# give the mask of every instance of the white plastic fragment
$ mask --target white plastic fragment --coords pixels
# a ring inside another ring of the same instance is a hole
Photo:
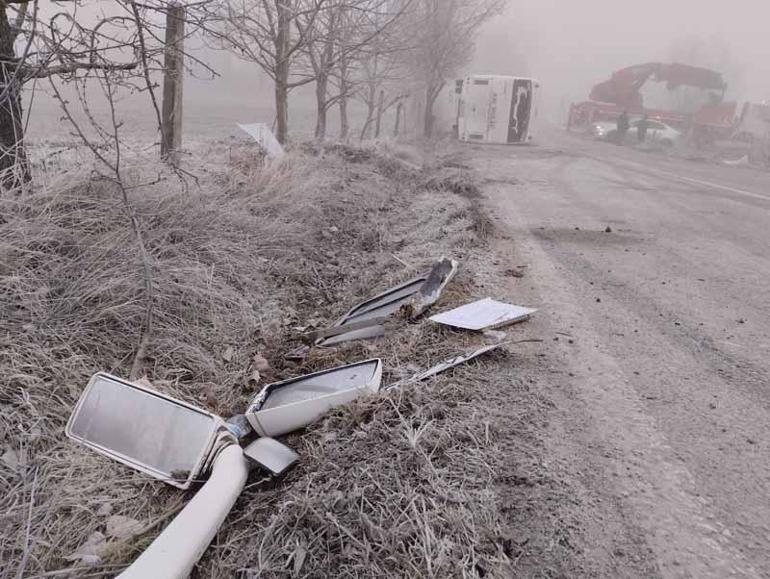
[[[345,342],[363,340],[369,340],[379,338],[385,336],[385,328],[379,324],[354,330],[329,337],[324,339],[323,345],[327,347],[334,346]]]
[[[442,257],[439,261],[435,263],[429,274],[420,289],[410,301],[403,305],[407,317],[414,319],[421,315],[437,302],[446,286],[454,277],[457,273],[459,265],[457,261]]]
[[[411,377],[388,386],[387,389],[399,387],[409,384],[426,380],[438,374],[468,362],[491,351],[501,348],[502,344],[496,344],[483,347],[471,353],[458,355],[433,366],[427,370]]]
[[[487,346],[466,355],[459,355],[444,361],[434,366],[413,378],[414,381],[422,381],[455,367],[468,362],[484,354],[499,348],[500,344]]]
[[[248,459],[270,471],[274,475],[280,475],[298,460],[299,456],[290,448],[272,438],[267,437],[263,437],[255,440],[244,449],[244,454]]]
[[[264,123],[239,124],[238,127],[245,132],[254,138],[254,139],[264,150],[269,158],[278,159],[284,156],[285,152],[281,145],[274,136],[270,128]]]
[[[482,332],[485,338],[494,343],[499,343],[503,341],[507,338],[507,334],[503,331],[495,330],[486,330]]]
[[[486,298],[430,317],[431,321],[458,328],[477,331],[494,329],[525,320],[538,310],[496,301],[490,298]]]
[[[390,316],[398,312],[404,304],[420,291],[428,277],[421,276],[394,287],[376,296],[356,305],[330,328],[323,329],[312,334],[316,340],[316,344],[320,346],[328,346],[354,340],[375,338],[384,335],[384,328],[366,329],[375,326],[379,326]]]

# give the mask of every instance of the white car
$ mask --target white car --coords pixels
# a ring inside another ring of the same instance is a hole
[[[596,139],[601,140],[605,140],[613,133],[617,131],[617,123],[609,121],[599,121],[591,124],[591,135]]]
[[[673,146],[675,142],[681,139],[682,133],[666,124],[656,119],[647,119],[647,128],[646,141],[657,143],[667,146]],[[639,120],[632,123],[629,133],[633,136],[637,136],[638,127],[642,120]]]

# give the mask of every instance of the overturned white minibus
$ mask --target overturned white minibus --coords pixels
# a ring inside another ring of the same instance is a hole
[[[465,78],[462,82],[457,114],[457,128],[459,140],[469,142],[508,144],[525,144],[531,142],[534,138],[538,113],[540,86],[538,82],[530,78],[494,75],[473,75]]]

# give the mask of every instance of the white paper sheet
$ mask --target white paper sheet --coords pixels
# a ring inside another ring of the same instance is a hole
[[[520,306],[512,305],[486,298],[430,317],[431,321],[459,328],[478,331],[492,329],[525,320],[538,310]]]

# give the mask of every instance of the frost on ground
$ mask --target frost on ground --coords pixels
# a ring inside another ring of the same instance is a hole
[[[199,147],[186,163],[192,174],[180,177],[149,160],[136,157],[124,172],[151,257],[154,318],[144,370],[153,387],[224,416],[240,412],[264,383],[367,357],[384,358],[386,384],[484,342],[482,337],[422,322],[393,322],[384,340],[312,352],[301,364],[285,359],[306,330],[330,324],[354,303],[424,271],[443,254],[461,262],[461,272],[445,291],[442,308],[492,294],[502,278],[486,241],[495,232],[477,204],[473,173],[442,156],[425,170],[401,161],[391,148],[299,147],[279,163],[265,167],[251,146],[218,144]],[[578,529],[568,488],[549,475],[539,457],[544,451],[538,432],[547,418],[548,402],[530,388],[516,368],[532,364],[510,349],[428,382],[357,402],[285,441],[301,454],[301,464],[282,481],[269,481],[256,473],[195,573],[200,577],[463,576],[559,575],[579,567]],[[27,196],[0,199],[0,306],[4,323],[0,339],[0,441],[0,577],[16,573],[32,577],[61,570],[63,575],[112,575],[131,562],[190,497],[64,440],[63,427],[89,375],[102,370],[126,377],[139,341],[146,308],[142,267],[115,185],[61,160]]]

